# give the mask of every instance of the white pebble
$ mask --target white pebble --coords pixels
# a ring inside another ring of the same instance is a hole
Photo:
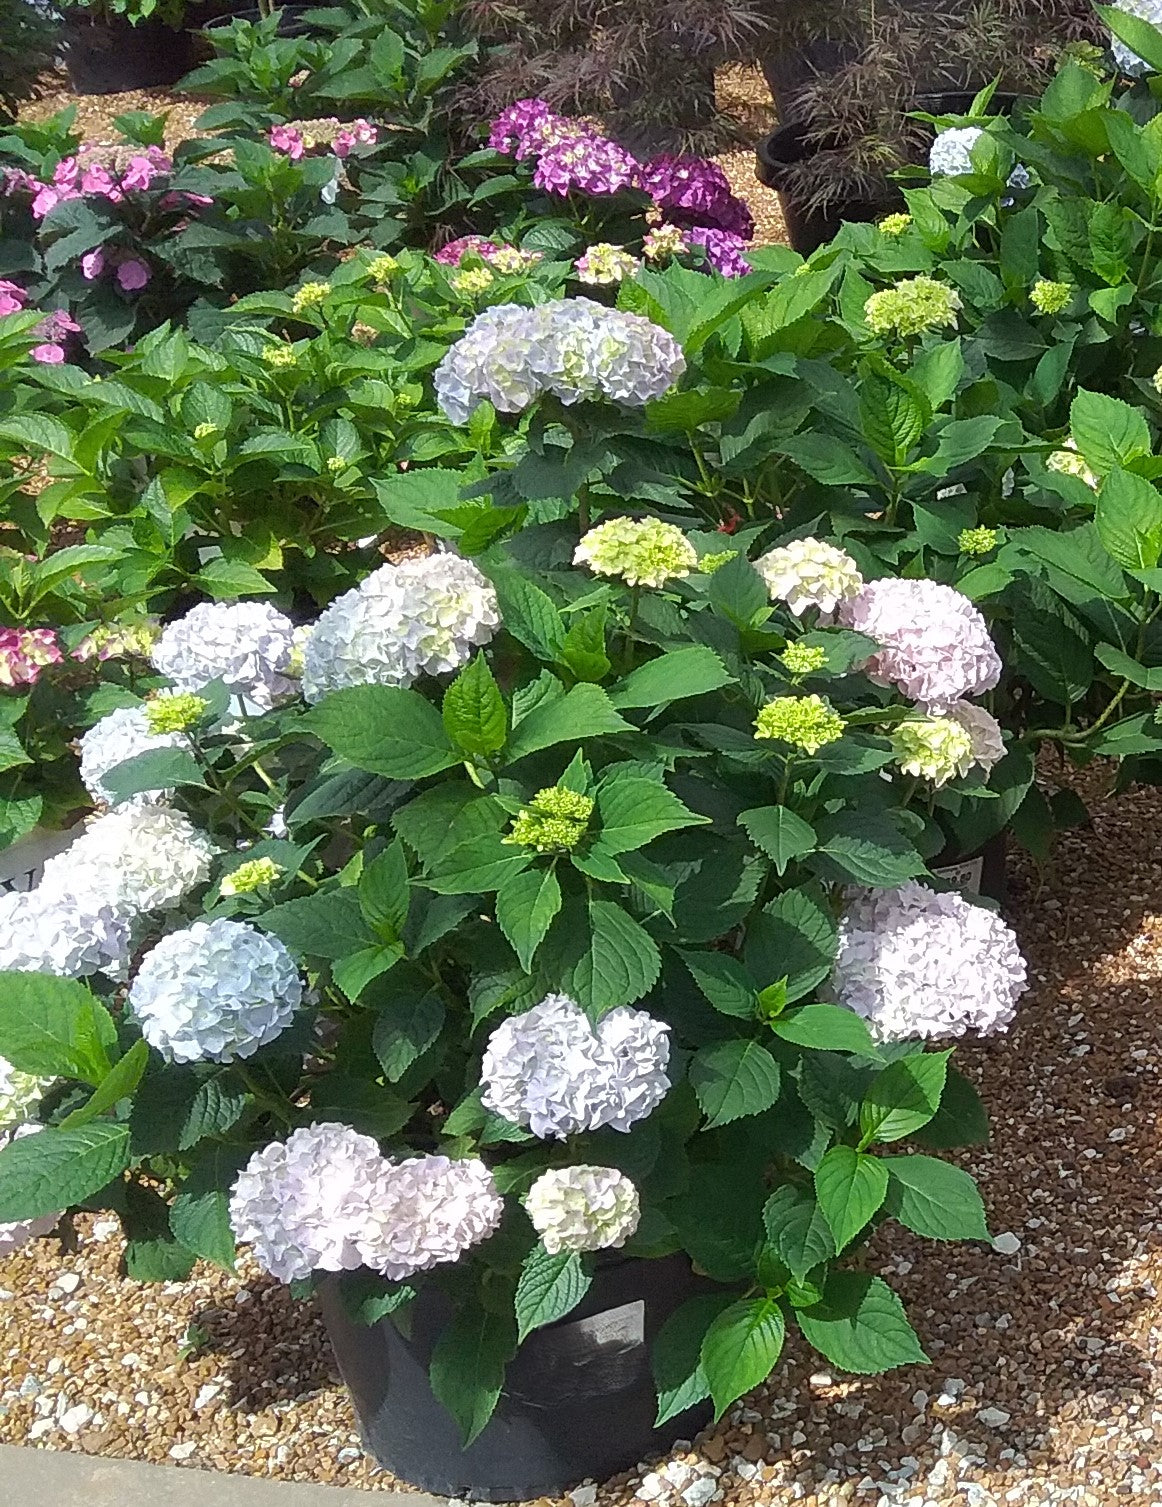
[[[989,1407],[979,1410],[976,1415],[977,1419],[988,1428],[997,1428],[1002,1427],[1010,1421],[1011,1414],[1003,1409]]]
[[[70,1294],[76,1291],[81,1284],[81,1278],[76,1272],[65,1272],[56,1278],[55,1284],[63,1293]]]
[[[168,1452],[170,1458],[179,1461],[189,1460],[196,1453],[197,1446],[196,1440],[173,1445]]]
[[[78,1404],[65,1410],[58,1420],[60,1428],[67,1434],[71,1436],[76,1434],[89,1423],[93,1416],[93,1410],[83,1404]]]
[[[194,1404],[195,1410],[200,1410],[205,1407],[221,1393],[222,1389],[221,1385],[216,1383],[207,1383],[202,1386],[195,1397]]]
[[[26,1435],[26,1439],[30,1441],[37,1441],[53,1431],[56,1426],[54,1421],[50,1418],[41,1418],[32,1424]]]
[[[574,1489],[569,1495],[575,1507],[593,1507],[597,1494],[597,1485],[590,1483],[586,1483]]]
[[[1022,1243],[1019,1237],[1011,1232],[1003,1232],[994,1237],[992,1241],[992,1249],[999,1254],[1009,1256],[1016,1254],[1021,1248]]]
[[[703,1476],[696,1480],[681,1493],[682,1500],[690,1507],[704,1507],[721,1494],[721,1489],[713,1476]]]

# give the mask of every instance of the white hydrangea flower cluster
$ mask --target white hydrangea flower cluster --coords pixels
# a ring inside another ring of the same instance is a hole
[[[6,1127],[25,1119],[41,1098],[54,1079],[29,1074],[17,1069],[6,1059],[0,1057],[0,1128]]]
[[[1027,987],[1025,963],[1013,932],[996,913],[971,903],[958,893],[939,893],[914,880],[895,890],[857,890],[840,924],[838,952],[829,986],[834,999],[863,1017],[879,1040],[936,1039],[959,1036],[972,1029],[987,1034],[1006,1028],[1014,1017],[1017,1000]]]
[[[30,1241],[52,1232],[61,1216],[58,1212],[30,1220],[11,1222],[0,1222],[0,1257],[6,1256],[20,1249]],[[40,1123],[30,1122],[0,1129],[0,1147],[40,1131],[44,1128]]]
[[[553,393],[566,405],[599,395],[630,406],[640,406],[667,391],[686,369],[681,348],[669,333],[642,316],[611,308],[584,297],[550,302],[528,308],[512,303],[494,306],[479,314],[441,361],[434,378],[439,407],[452,423],[464,424],[480,401],[488,399],[499,412],[519,412],[544,393]]]
[[[286,1282],[304,1279],[316,1270],[341,1271],[365,1265],[396,1281],[436,1265],[453,1262],[497,1229],[504,1205],[488,1169],[478,1160],[453,1161],[443,1156],[423,1156],[396,1163],[384,1157],[373,1139],[338,1123],[305,1126],[253,1155],[235,1182],[230,1201],[231,1224],[238,1240],[252,1243],[256,1259],[266,1271]]]
[[[110,906],[121,916],[131,919],[144,912],[175,907],[195,887],[208,881],[216,846],[182,813],[165,806],[137,806],[128,803],[94,819],[66,851],[48,860],[37,894],[55,898],[72,897],[83,906]]]
[[[946,715],[956,721],[968,734],[972,748],[972,763],[989,771],[1005,756],[1006,752],[1001,725],[987,709],[969,701],[961,700],[951,703],[946,709]]]
[[[0,969],[47,973],[66,978],[80,978],[99,972],[114,980],[122,980],[127,973],[131,948],[128,919],[112,904],[103,900],[96,889],[85,897],[56,892],[42,885],[31,891],[0,894]]]
[[[242,702],[247,712],[264,712],[298,692],[291,671],[294,642],[294,624],[265,601],[203,602],[164,628],[152,651],[153,664],[181,691],[196,693],[220,678]]]
[[[772,549],[755,561],[755,568],[765,582],[772,601],[783,601],[796,616],[801,616],[810,608],[817,608],[822,619],[829,621],[841,603],[857,595],[864,585],[863,579],[854,559],[843,550],[817,538],[802,538]]]
[[[366,1263],[392,1281],[402,1281],[420,1271],[455,1262],[468,1249],[488,1238],[499,1227],[504,1205],[489,1169],[478,1159],[453,1160],[441,1155],[425,1155],[387,1163],[380,1194],[368,1213],[367,1232],[363,1238]]]
[[[1003,667],[982,615],[967,597],[950,586],[926,579],[886,578],[867,583],[858,595],[839,604],[839,622],[872,638],[880,647],[863,668],[877,684],[892,685],[927,709],[942,709],[961,698],[979,695],[997,685]]]
[[[1111,50],[1119,71],[1127,77],[1142,78],[1154,72],[1151,66],[1125,43],[1111,33]],[[1162,0],[1114,0],[1115,7],[1127,14],[1149,22],[1156,27],[1162,27]]]
[[[972,155],[973,149],[986,133],[980,126],[950,127],[937,135],[929,151],[929,171],[934,176],[957,176],[970,174],[975,171]],[[1021,164],[1016,164],[1007,181],[1009,186],[1019,190],[1029,187],[1031,180],[1027,169]]]
[[[506,1019],[490,1035],[482,1062],[483,1106],[508,1120],[528,1128],[539,1138],[563,1138],[574,1133],[609,1126],[622,1131],[649,1115],[668,1091],[669,1027],[646,1013],[623,1006],[606,1014],[595,1029],[577,1003],[564,995],[550,995],[526,1013]]]
[[[523,1204],[546,1250],[552,1255],[564,1250],[584,1252],[621,1247],[635,1233],[640,1220],[640,1200],[634,1183],[616,1168],[582,1165],[545,1171],[532,1185]]]
[[[79,741],[81,780],[94,801],[111,806],[119,802],[104,781],[111,770],[145,752],[188,747],[188,739],[180,732],[158,734],[150,730],[145,705],[115,708],[83,734]],[[128,800],[135,804],[155,804],[172,792],[159,790],[139,793]]]
[[[129,991],[129,1003],[142,1028],[143,1037],[169,1062],[230,1061],[251,1056],[286,1030],[303,998],[303,984],[295,961],[281,940],[245,922],[221,918],[209,922],[201,921],[167,935],[145,956]]]
[[[490,641],[501,624],[495,590],[474,564],[449,552],[384,566],[327,606],[303,645],[303,694],[313,703],[335,689],[364,684],[408,686],[423,673],[433,675],[455,671],[470,658],[473,649]]]

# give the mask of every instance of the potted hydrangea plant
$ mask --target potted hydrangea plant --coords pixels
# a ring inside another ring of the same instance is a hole
[[[982,1107],[941,1042],[1011,1022],[1026,969],[1004,920],[934,881],[925,861],[940,844],[928,797],[937,787],[985,802],[1004,736],[979,699],[998,683],[1002,663],[979,612],[951,585],[921,579],[870,579],[829,539],[730,541],[626,509],[534,523],[467,556],[447,550],[380,566],[301,629],[268,602],[205,603],[165,626],[153,649],[154,685],[85,734],[81,771],[105,810],[29,894],[0,900],[0,1052],[10,1067],[9,1142],[0,1152],[0,1220],[11,1243],[73,1203],[120,1213],[132,1275],[178,1280],[202,1257],[232,1270],[240,1242],[269,1275],[319,1297],[370,1448],[404,1478],[459,1496],[515,1501],[613,1472],[729,1407],[776,1366],[790,1325],[835,1366],[860,1373],[924,1362],[922,1343],[886,1282],[858,1265],[859,1247],[887,1219],[937,1239],[987,1239],[982,1200],[967,1173],[928,1153],[985,1135]],[[435,385],[449,420],[470,423],[483,400],[514,413],[538,401],[639,406],[666,393],[685,368],[678,343],[644,317],[577,299],[489,309],[446,354]]]

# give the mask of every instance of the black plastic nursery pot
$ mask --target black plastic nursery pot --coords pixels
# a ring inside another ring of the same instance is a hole
[[[192,69],[195,61],[194,39],[187,30],[176,30],[150,18],[135,26],[118,16],[98,20],[87,13],[68,10],[63,15],[63,55],[72,88],[77,94],[98,95],[172,85]]]
[[[820,208],[809,205],[795,189],[794,170],[823,150],[834,149],[835,143],[810,141],[808,124],[795,120],[780,126],[759,144],[756,154],[756,174],[760,182],[778,193],[792,248],[806,256],[835,237],[844,222],[869,222],[906,208],[903,192],[896,183],[888,181],[869,193],[840,197]],[[970,90],[918,95],[913,108],[934,115],[955,115],[967,112],[975,96]],[[1014,95],[994,95],[990,108],[995,114],[1013,105]],[[919,122],[918,139],[925,155],[933,134]]]
[[[327,36],[332,35],[305,19],[318,6],[311,4],[290,4],[280,7],[277,34],[281,37]],[[207,29],[229,25],[235,20],[256,24],[265,17],[258,7],[240,7],[219,12],[203,24]]]
[[[992,837],[979,848],[967,853],[951,844],[928,863],[931,872],[967,894],[978,895],[1002,906],[1007,898],[1007,841],[1005,832],[1001,832]]]
[[[712,1416],[709,1402],[691,1408],[655,1430],[656,1400],[649,1361],[653,1339],[669,1315],[690,1297],[713,1289],[693,1273],[685,1255],[673,1255],[655,1260],[624,1258],[599,1266],[585,1299],[564,1319],[530,1334],[508,1367],[505,1386],[492,1419],[468,1449],[462,1449],[457,1424],[430,1390],[428,1367],[434,1345],[452,1312],[450,1299],[436,1287],[425,1288],[409,1306],[407,1337],[387,1318],[367,1327],[348,1318],[336,1278],[320,1288],[321,1305],[340,1372],[351,1393],[366,1450],[396,1476],[432,1493],[470,1500],[506,1502],[559,1494],[586,1478],[605,1479],[697,1432]]]

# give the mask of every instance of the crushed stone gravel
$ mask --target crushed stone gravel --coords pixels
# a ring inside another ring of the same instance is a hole
[[[1156,1004],[1162,976],[1162,865],[1153,836],[1162,825],[1162,791],[1143,789],[1106,799],[1107,769],[1070,779],[1091,805],[1094,825],[1063,836],[1052,866],[1043,874],[1022,856],[1011,857],[1009,911],[1029,958],[1033,986],[1008,1037],[962,1046],[957,1062],[978,1084],[994,1121],[991,1142],[958,1157],[981,1181],[993,1236],[992,1244],[934,1245],[886,1225],[868,1248],[868,1262],[900,1290],[933,1363],[876,1378],[834,1375],[793,1342],[776,1376],[698,1439],[607,1483],[580,1485],[559,1507],[729,1507],[861,1504],[906,1507],[1162,1504],[1162,1408],[1157,1399],[1162,1332],[1162,1152],[1162,1020]],[[120,1244],[114,1220],[84,1215],[72,1254],[49,1237],[0,1263],[0,1441],[372,1488],[399,1486],[364,1456],[318,1317],[244,1262],[236,1279],[201,1267],[189,1283],[149,1287],[118,1277]]]

